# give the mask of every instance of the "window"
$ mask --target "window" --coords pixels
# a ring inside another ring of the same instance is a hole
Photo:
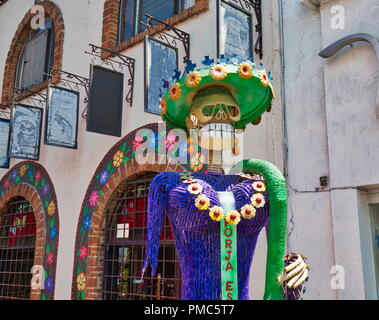
[[[25,198],[18,197],[11,200],[1,214],[0,219],[0,300],[29,300],[31,292],[31,282],[32,276],[31,269],[34,264],[34,256],[36,225],[33,210],[29,202]]]
[[[53,55],[53,44],[54,38],[52,22],[50,19],[46,19],[45,25],[44,29],[31,30],[28,35],[28,39],[25,44],[19,60],[18,62],[16,76],[15,87],[25,90],[37,85],[41,83],[47,79],[48,67],[52,65]]]
[[[103,299],[108,300],[153,300],[180,299],[180,269],[171,229],[167,215],[161,232],[157,273],[155,277],[149,276],[150,268],[146,272],[141,283],[141,275],[145,254],[147,197],[150,184],[156,173],[145,173],[123,183],[116,191],[109,202],[107,207],[105,231],[104,260]]]
[[[119,23],[118,42],[120,43],[145,30],[146,26],[142,25],[139,21],[146,21],[145,14],[148,14],[160,20],[164,20],[186,9],[195,5],[195,0],[159,0],[161,1],[153,0],[120,0],[119,19]]]

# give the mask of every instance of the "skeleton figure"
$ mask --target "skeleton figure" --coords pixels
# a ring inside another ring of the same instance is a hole
[[[209,172],[166,172],[158,174],[152,182],[149,193],[147,225],[147,247],[143,273],[151,263],[153,276],[157,267],[160,234],[165,212],[169,216],[181,268],[182,282],[182,299],[201,300],[230,299],[249,299],[248,292],[249,273],[258,237],[263,228],[267,229],[268,247],[266,269],[265,299],[299,299],[301,286],[308,277],[308,266],[301,255],[292,254],[284,257],[286,230],[287,189],[284,177],[274,165],[266,161],[253,159],[241,161],[235,165],[230,174],[223,174],[223,151],[229,150],[238,155],[238,142],[235,136],[235,129],[243,130],[248,122],[258,123],[262,113],[270,107],[274,92],[264,70],[256,70],[248,61],[238,65],[217,65],[189,73],[174,84],[162,99],[162,117],[172,127],[185,128],[196,141],[190,147],[190,158],[199,153],[200,148],[209,150]],[[234,233],[235,241],[225,240],[227,230]],[[237,284],[228,278],[227,271],[233,271]],[[229,291],[234,284],[237,293],[233,298]],[[222,246],[230,249],[223,252]],[[236,261],[231,262],[233,253]],[[199,169],[198,164],[193,168]]]

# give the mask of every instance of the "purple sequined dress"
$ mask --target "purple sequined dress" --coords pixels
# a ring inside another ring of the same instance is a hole
[[[181,299],[190,300],[216,300],[221,299],[220,242],[220,225],[209,217],[208,211],[202,211],[196,208],[193,195],[187,191],[188,184],[183,184],[179,172],[165,172],[157,175],[152,182],[149,193],[147,227],[147,247],[144,271],[150,262],[152,269],[152,275],[156,272],[159,243],[161,228],[165,212],[167,212],[172,228],[175,239],[175,243],[179,258],[182,280],[182,288]],[[244,219],[237,225],[237,254],[238,284],[239,300],[248,300],[248,285],[250,268],[259,232],[268,224],[269,210],[267,195],[265,192],[266,203],[264,207],[257,209],[256,215],[252,220]],[[203,188],[202,194],[206,195],[210,200],[211,206],[220,205],[217,191],[231,191],[235,198],[236,210],[240,210],[242,206],[250,203],[250,199],[254,192],[252,185],[254,181],[242,179],[240,176],[215,174],[193,173],[192,175]]]

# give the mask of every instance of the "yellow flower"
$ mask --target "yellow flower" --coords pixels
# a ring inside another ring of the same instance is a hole
[[[195,205],[198,209],[203,210],[207,210],[209,208],[210,204],[210,200],[207,196],[203,195],[199,195],[196,199],[195,201]]]
[[[215,80],[222,80],[226,78],[228,73],[227,74],[227,70],[225,66],[220,64],[215,64],[217,65],[213,65],[210,70],[210,76]]]
[[[238,69],[238,74],[239,74],[241,78],[246,79],[250,79],[253,75],[253,69],[250,63],[246,62],[243,62],[239,64]]]
[[[56,208],[55,202],[52,200],[49,204],[47,209],[48,213],[48,215],[52,216],[53,215],[55,214]]]
[[[265,204],[265,199],[263,195],[259,193],[255,194],[254,194],[251,199],[251,202],[254,207],[259,208],[263,207]]]
[[[190,166],[193,171],[196,172],[202,169],[205,161],[205,156],[201,153],[195,153],[195,155],[191,158],[190,162]]]
[[[254,218],[256,213],[256,209],[251,205],[247,204],[248,205],[244,205],[241,209],[241,215],[246,219],[250,219]]]
[[[175,83],[170,89],[169,91],[170,93],[170,97],[172,100],[176,100],[180,98],[182,91],[181,87],[179,83]]]
[[[233,225],[237,225],[240,221],[241,220],[241,216],[239,212],[236,210],[229,210],[226,216],[226,220],[229,224]]]
[[[253,183],[253,189],[258,192],[262,192],[266,191],[266,186],[263,182],[259,181],[257,181]]]
[[[265,71],[260,71],[258,75],[261,81],[262,85],[267,87],[268,85],[269,87],[270,82],[268,77]]]
[[[81,291],[85,290],[86,284],[86,277],[84,273],[83,272],[81,273],[77,276],[77,288],[80,292]]]
[[[167,103],[166,99],[162,97],[161,100],[161,112],[162,114],[166,114],[167,110]]]
[[[27,165],[22,165],[20,168],[20,175],[21,177],[25,175],[23,174],[25,174],[27,169],[26,166]]]
[[[113,158],[113,166],[116,167],[120,167],[124,158],[124,155],[122,151],[118,150],[115,154]]]
[[[213,206],[209,211],[209,216],[210,216],[212,220],[217,221],[221,221],[224,217],[224,213],[225,215],[223,208],[219,206]]]
[[[201,193],[203,189],[203,188],[200,184],[196,183],[192,183],[194,184],[189,185],[187,189],[191,194],[197,195]]]
[[[195,87],[200,83],[202,79],[201,76],[200,72],[196,71],[192,71],[194,72],[189,73],[187,77],[186,78],[186,83],[187,87],[191,87],[189,88]]]

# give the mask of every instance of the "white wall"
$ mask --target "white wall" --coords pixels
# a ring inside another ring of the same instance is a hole
[[[113,137],[87,132],[85,120],[80,118],[77,150],[64,149],[41,144],[40,163],[46,168],[54,184],[57,195],[60,218],[60,234],[57,267],[56,290],[55,299],[70,299],[75,240],[77,223],[85,191],[98,165],[107,152],[119,139]],[[264,116],[261,126],[248,128],[245,137],[245,158],[262,158],[273,162],[283,169],[281,141],[282,134],[280,100],[280,59],[278,31],[278,14],[276,1],[264,1],[265,38],[264,42],[265,62],[268,68],[271,66],[278,98],[275,102],[273,113]],[[102,34],[103,0],[87,0],[77,1],[57,0],[55,2],[61,9],[65,25],[65,32],[62,69],[85,77],[89,75],[90,56],[84,53],[90,43],[100,46]],[[216,2],[211,0],[211,10],[178,25],[178,27],[191,34],[191,58],[199,65],[205,55],[216,56]],[[122,53],[136,59],[135,85],[133,107],[131,108],[125,103],[123,111],[123,119],[122,136],[146,123],[159,121],[160,117],[144,112],[144,76],[143,43],[140,43]],[[2,75],[10,43],[19,24],[29,8],[34,4],[34,0],[12,0],[0,7],[0,89],[3,80]],[[264,261],[265,249],[263,244],[257,253],[257,261]],[[260,276],[262,268],[258,263],[257,269],[259,282],[265,280]],[[82,91],[80,113],[84,110],[83,95]],[[11,168],[19,161],[11,159]],[[0,169],[0,178],[8,171]],[[263,296],[263,291],[261,293],[255,290],[254,295]],[[44,135],[40,141],[44,141]]]

